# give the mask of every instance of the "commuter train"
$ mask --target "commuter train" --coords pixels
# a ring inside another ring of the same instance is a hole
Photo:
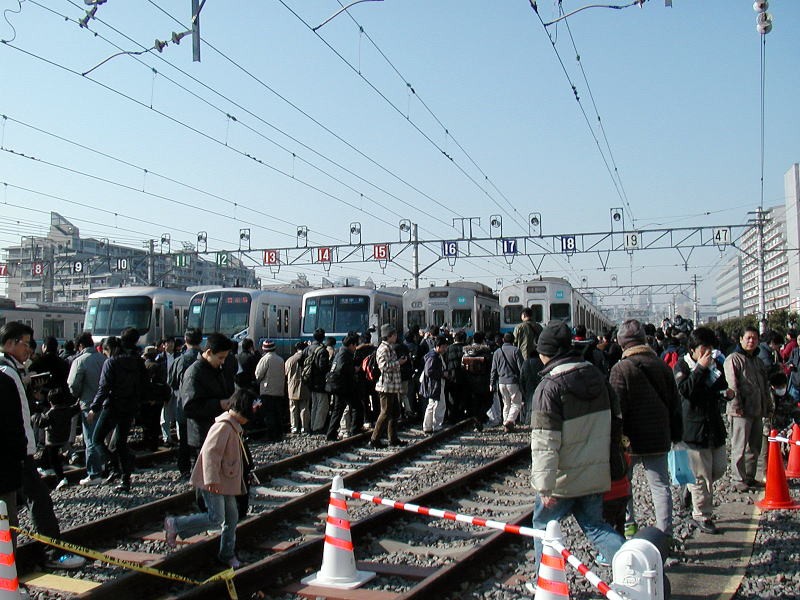
[[[85,313],[84,328],[91,332],[95,343],[100,343],[102,339],[111,336],[118,336],[126,327],[135,327],[141,334],[138,342],[140,346],[156,345],[160,339],[170,336],[182,336],[187,318],[192,293],[180,290],[157,287],[123,287],[105,289],[89,295]]]
[[[605,315],[586,297],[574,289],[566,279],[551,277],[545,277],[538,280],[527,281],[504,286],[500,292],[500,305],[502,310],[501,325],[501,332],[513,332],[515,326],[521,322],[521,312],[524,307],[530,307],[533,311],[533,319],[543,325],[551,320],[558,319],[565,321],[571,328],[581,323],[598,335],[603,329],[613,327],[612,321]]]
[[[25,304],[17,305],[14,300],[6,298],[0,298],[0,326],[10,322],[20,322],[29,326],[34,330],[34,337],[38,343],[51,336],[56,338],[61,342],[74,339],[83,331],[84,311],[77,307],[68,307],[43,304]]]
[[[275,342],[279,353],[284,356],[289,356],[294,352],[293,345],[299,341],[301,297],[298,293],[291,293],[284,291],[237,288],[218,288],[195,293],[190,300],[187,327],[199,328],[206,334],[213,332],[223,333],[238,343],[247,338],[253,339],[258,349],[265,338]]]
[[[403,325],[403,297],[401,288],[335,287],[308,291],[303,295],[302,330],[302,336],[307,339],[311,337],[316,329],[321,328],[325,330],[326,334],[340,340],[350,331],[362,333],[373,330],[373,341],[377,340],[380,326],[388,323],[394,325],[402,339]]]
[[[452,331],[463,330],[470,336],[476,331],[483,331],[489,336],[493,336],[500,331],[500,306],[498,298],[487,285],[475,282],[459,281],[451,284],[408,290],[403,294],[403,307],[406,329],[416,324],[422,332],[430,325],[442,326],[447,325]]]

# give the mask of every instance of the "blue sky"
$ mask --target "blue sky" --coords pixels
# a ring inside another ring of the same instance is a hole
[[[295,246],[295,225],[308,225],[314,246],[348,241],[349,223],[361,222],[363,242],[396,241],[401,217],[419,223],[421,239],[451,239],[453,217],[480,217],[484,232],[492,214],[502,214],[504,233],[521,236],[528,212],[541,212],[543,234],[610,231],[609,208],[623,206],[638,228],[739,224],[760,203],[760,39],[751,2],[741,0],[674,0],[672,9],[659,0],[623,10],[586,9],[550,31],[593,127],[590,131],[541,23],[527,1],[388,0],[360,3],[318,30],[310,31],[342,6],[335,0],[207,1],[201,16],[202,62],[192,63],[190,37],[160,53],[114,56],[85,77],[80,76],[120,50],[143,51],[189,23],[190,0],[107,0],[85,30],[75,24],[87,8],[81,0],[23,1],[20,13],[0,19],[0,245],[18,243],[20,234],[43,233],[51,210],[60,212],[87,234],[141,247],[143,240],[170,232],[174,248],[208,230],[210,248],[238,248],[239,228],[250,228],[254,248]],[[766,37],[765,206],[783,203],[783,173],[800,158],[797,98],[800,97],[800,2],[776,0],[771,3],[775,29]],[[675,250],[613,255],[606,272],[595,255],[545,259],[541,273],[607,286],[614,274],[620,283],[686,282],[695,273],[703,279],[700,302],[710,302],[718,251],[696,251],[686,272]],[[509,267],[502,258],[440,263],[427,271],[423,283],[472,278],[494,285],[532,274],[531,263],[518,259]],[[384,273],[367,264],[334,266],[330,276],[372,277],[378,282],[401,283],[409,275],[391,266]],[[594,98],[626,195],[621,199],[592,136],[602,139],[591,98]],[[325,272],[320,267],[283,268],[276,281],[287,281],[304,271],[315,284]],[[91,178],[14,155],[10,150],[91,175]],[[557,17],[554,2],[539,2],[543,21]],[[102,152],[118,161],[31,129],[28,125]],[[564,0],[566,13],[589,3]],[[0,9],[18,9],[16,0],[0,0]],[[590,88],[575,61],[574,39]],[[423,265],[433,261],[431,253],[421,256]]]

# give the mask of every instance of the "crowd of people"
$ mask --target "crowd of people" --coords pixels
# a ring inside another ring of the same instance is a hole
[[[25,500],[37,531],[59,537],[50,492],[41,475],[55,473],[58,490],[67,485],[62,461],[86,463],[82,487],[111,483],[119,494],[131,492],[135,468],[129,443],[135,424],[143,448],[176,447],[176,470],[197,489],[198,514],[165,519],[167,544],[212,526],[222,528],[219,559],[236,568],[235,524],[245,512],[253,468],[247,437],[279,442],[287,435],[318,435],[332,442],[371,430],[369,447],[406,446],[399,432],[411,422],[431,436],[448,424],[467,419],[476,432],[495,426],[510,434],[522,425],[531,427],[532,485],[537,493],[533,525],[543,530],[549,520],[572,514],[599,551],[598,562],[607,562],[637,527],[637,510],[643,499],[632,497],[631,470],[641,464],[654,508],[656,526],[668,536],[672,534],[673,505],[667,454],[677,447],[686,452],[694,479],[682,492],[682,501],[692,509],[692,524],[706,533],[717,533],[713,512],[713,485],[730,465],[731,484],[741,493],[762,485],[764,437],[770,427],[784,428],[796,418],[800,399],[800,350],[796,332],[760,334],[748,326],[733,345],[722,334],[677,316],[656,326],[631,319],[597,337],[580,323],[573,329],[560,320],[541,326],[526,307],[514,332],[487,338],[484,332],[411,327],[403,334],[388,322],[377,331],[350,332],[339,342],[319,329],[284,360],[272,340],[243,340],[240,346],[222,334],[188,329],[180,342],[172,337],[140,350],[139,332],[131,327],[96,347],[88,331],[60,350],[56,339],[48,338],[37,354],[30,326],[9,322],[0,329],[0,382],[4,397],[1,442],[14,467],[0,477],[0,492],[15,523],[18,492]],[[42,561],[65,569],[83,566],[81,557],[53,552]],[[78,431],[83,439],[83,457],[79,456]]]

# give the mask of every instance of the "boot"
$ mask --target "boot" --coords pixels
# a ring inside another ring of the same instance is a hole
[[[113,489],[117,492],[126,492],[124,493],[130,492],[131,486],[131,482],[130,475],[123,475],[121,482]]]

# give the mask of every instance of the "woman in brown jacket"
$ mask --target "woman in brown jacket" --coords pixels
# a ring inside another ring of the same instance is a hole
[[[244,464],[247,456],[242,435],[242,428],[252,413],[253,394],[243,389],[238,389],[231,398],[231,408],[216,418],[203,444],[191,477],[192,484],[202,492],[208,512],[181,516],[167,516],[164,522],[166,544],[172,548],[177,547],[177,537],[186,538],[211,529],[221,528],[219,560],[235,569],[241,565],[235,553],[235,532],[238,519],[236,496],[246,493]]]

